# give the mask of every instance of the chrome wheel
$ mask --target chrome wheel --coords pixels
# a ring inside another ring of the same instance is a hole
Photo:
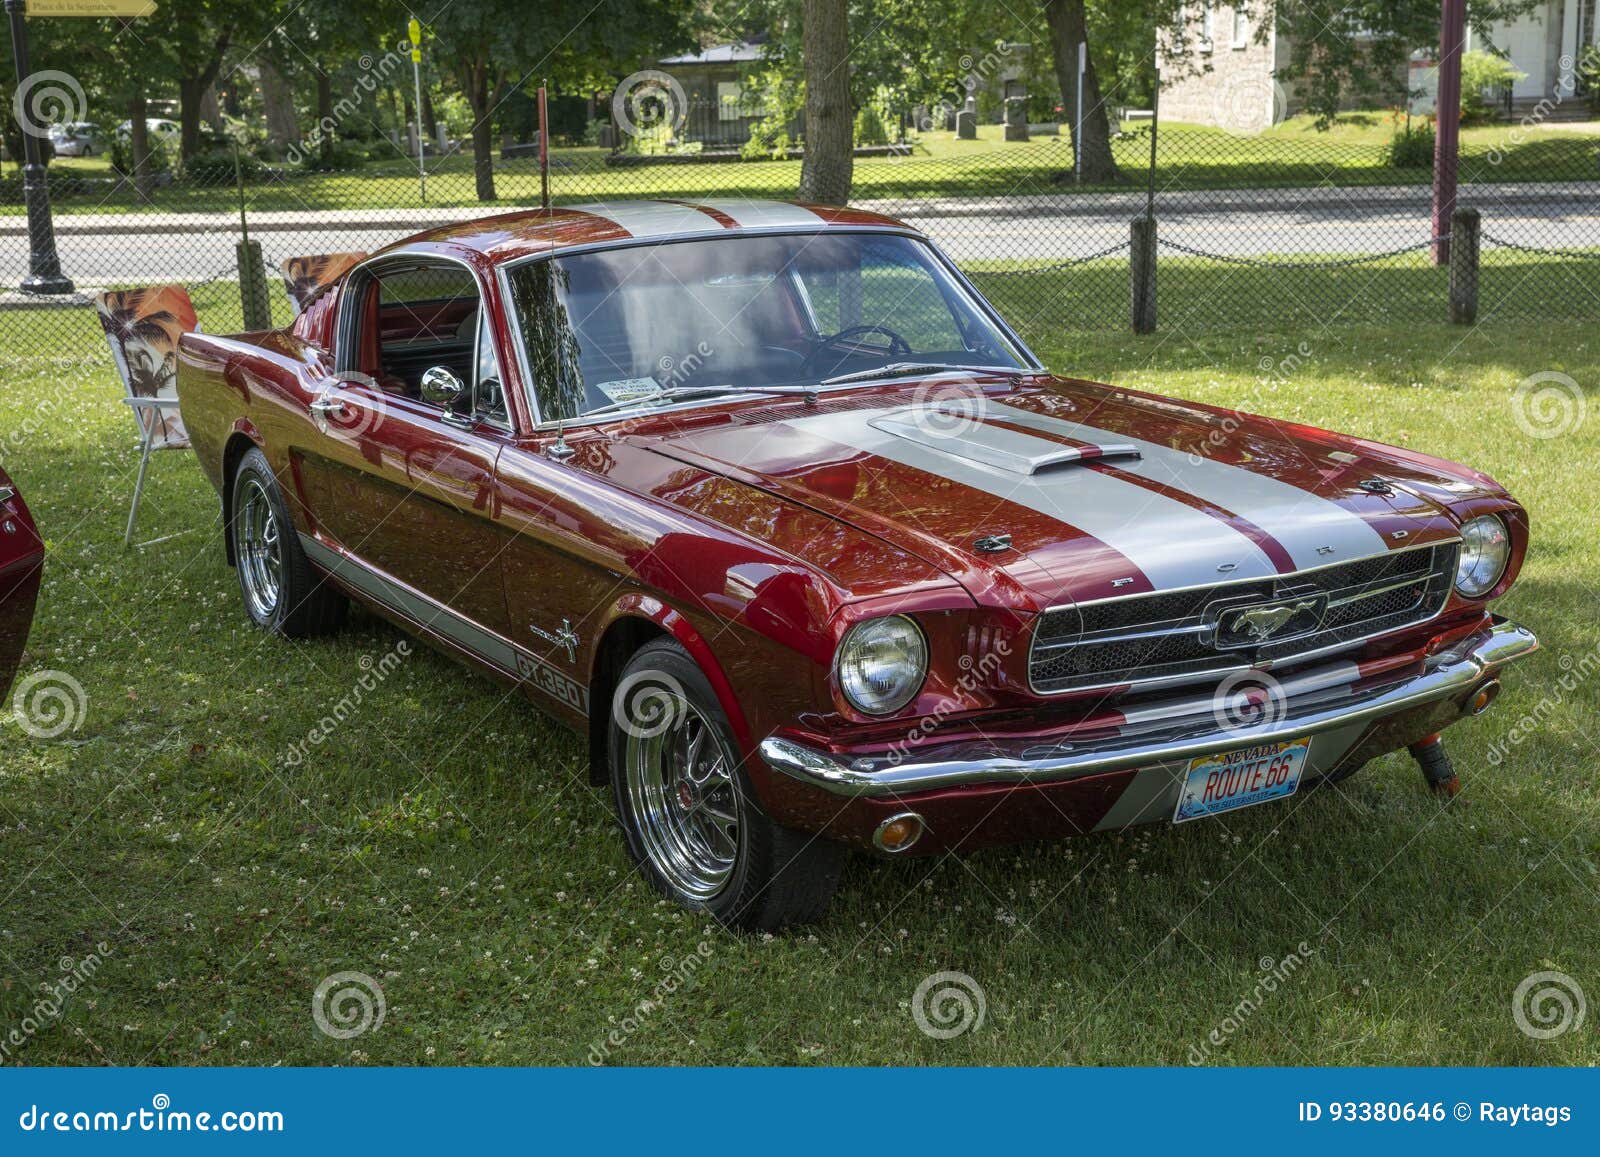
[[[642,853],[673,889],[688,897],[706,901],[726,888],[738,857],[743,803],[733,777],[735,764],[717,729],[676,689],[657,688],[650,726],[635,726],[618,720],[626,736],[624,759],[627,801]]]
[[[270,495],[262,482],[252,477],[245,484],[236,517],[237,521],[236,559],[244,593],[254,617],[263,622],[270,620],[278,609],[283,579],[283,559],[280,527]]]

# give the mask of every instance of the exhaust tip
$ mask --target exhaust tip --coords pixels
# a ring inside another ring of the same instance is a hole
[[[1498,679],[1490,679],[1481,685],[1471,696],[1467,705],[1467,714],[1471,716],[1481,715],[1492,705],[1500,693],[1501,685]]]
[[[924,818],[913,812],[902,812],[885,819],[877,828],[873,837],[874,846],[885,853],[896,854],[907,851],[919,840],[925,829]]]

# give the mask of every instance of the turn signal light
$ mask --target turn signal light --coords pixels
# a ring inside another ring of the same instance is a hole
[[[1489,708],[1497,697],[1501,689],[1501,685],[1498,680],[1491,680],[1477,689],[1468,704],[1468,713],[1475,716],[1481,714]]]
[[[890,817],[880,824],[873,837],[875,846],[885,852],[893,854],[905,851],[918,841],[924,830],[924,822],[918,814],[906,812]]]

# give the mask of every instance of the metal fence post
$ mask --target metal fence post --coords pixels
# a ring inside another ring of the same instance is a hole
[[[271,328],[271,317],[264,263],[260,243],[249,240],[247,214],[240,156],[236,140],[232,145],[241,232],[241,239],[236,245],[236,259],[239,278],[242,318],[245,330],[258,331]]]
[[[1156,273],[1157,239],[1157,222],[1151,215],[1132,218],[1130,240],[1130,287],[1131,321],[1134,333],[1143,335],[1155,332],[1157,316]]]
[[[1476,321],[1478,304],[1480,243],[1480,213],[1475,209],[1459,206],[1451,216],[1449,268],[1449,299],[1450,319],[1453,324],[1471,325]]]
[[[271,328],[272,323],[263,255],[259,241],[242,240],[236,245],[243,324],[247,331],[259,331]]]

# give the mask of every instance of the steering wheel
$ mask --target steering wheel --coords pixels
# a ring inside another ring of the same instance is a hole
[[[824,352],[835,347],[845,340],[861,335],[874,333],[886,337],[890,343],[885,353],[890,356],[909,357],[912,353],[912,348],[907,340],[894,330],[884,325],[872,324],[863,324],[849,327],[822,339],[806,360],[808,370],[817,361]]]

